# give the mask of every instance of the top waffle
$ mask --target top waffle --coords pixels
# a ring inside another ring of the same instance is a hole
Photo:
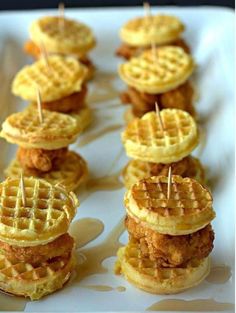
[[[147,50],[137,57],[132,58],[128,61],[120,65],[118,69],[120,77],[130,86],[135,88],[141,92],[145,92],[151,94],[157,94],[166,92],[178,87],[178,86],[182,84],[189,78],[193,71],[195,66],[194,62],[191,56],[185,52],[182,48],[174,46],[168,46],[150,50]]]
[[[4,138],[11,143],[16,144],[25,148],[38,148],[50,150],[66,147],[75,141],[82,130],[76,118],[69,115],[46,110],[42,110],[43,117],[43,121],[41,124],[40,122],[37,109],[32,106],[30,106],[22,112],[14,113],[7,118],[2,125],[2,129],[0,136]]]
[[[72,192],[68,194],[63,187],[54,186],[44,180],[34,179],[36,178],[24,178],[26,205],[23,207],[22,198],[22,190],[20,187],[20,179],[12,179],[10,178],[0,184],[0,240],[8,243],[12,245],[25,246],[34,246],[52,241],[67,231],[70,223],[76,212],[76,208],[78,205],[78,201],[76,197]]]
[[[53,101],[80,91],[82,85],[86,78],[87,70],[85,66],[81,64],[78,60],[72,57],[50,56],[46,58],[48,59],[42,58],[31,65],[26,65],[16,76],[12,85],[12,92],[16,95],[21,97],[26,100],[36,102],[37,100],[37,87],[40,91],[41,97],[43,102],[48,102]]]
[[[209,224],[215,216],[212,206],[212,197],[209,191],[196,181],[189,178],[183,178],[180,176],[172,176],[170,199],[167,198],[168,181],[168,177],[164,176],[154,176],[149,178],[146,178],[133,185],[131,189],[125,194],[125,204],[128,214],[137,220],[160,233],[172,235],[181,235],[193,233]]]
[[[93,34],[90,28],[84,24],[80,22],[64,18],[53,16],[49,17],[43,17],[33,22],[30,28],[30,36],[33,42],[40,46],[44,44],[50,54],[51,53],[70,54],[78,56],[83,56],[91,49],[95,46],[95,39]]]
[[[133,19],[129,21],[121,28],[120,35],[121,39],[126,43],[132,46],[149,46],[153,43],[158,44],[164,44],[169,43],[177,39],[181,34],[184,30],[184,26],[179,19],[173,16],[161,15],[152,16],[140,17]]]
[[[160,114],[164,128],[164,133],[162,130],[159,119],[156,112],[151,112],[147,113],[141,118],[137,118],[130,122],[125,130],[122,134],[122,140],[126,150],[127,155],[132,158],[155,163],[162,163],[166,164],[178,161],[190,154],[192,151],[198,144],[198,135],[197,126],[194,120],[187,112],[176,109],[163,109]]]

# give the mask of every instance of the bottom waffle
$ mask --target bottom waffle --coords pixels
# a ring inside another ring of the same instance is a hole
[[[92,112],[90,108],[86,107],[81,109],[77,112],[69,114],[74,117],[77,121],[79,125],[80,126],[82,131],[83,131],[91,124],[92,120]]]
[[[168,167],[165,168],[167,169],[166,173],[161,172],[159,173],[153,173],[152,171],[152,167],[153,169],[152,163],[145,162],[138,160],[131,160],[125,167],[122,173],[124,184],[127,189],[131,188],[135,183],[144,178],[147,178],[152,176],[161,175],[168,175]],[[205,185],[205,178],[204,169],[198,159],[197,159],[193,157],[188,157],[191,158],[191,165],[189,161],[189,165],[192,167],[186,171],[186,175],[182,175],[181,173],[178,173],[178,168],[176,172],[173,172],[173,167],[172,170],[172,174],[176,175],[180,175],[184,177],[189,177],[194,179],[198,181],[202,184]]]
[[[74,190],[86,180],[88,175],[88,169],[86,161],[79,155],[75,152],[69,151],[63,163],[56,169],[46,173],[39,173],[30,170],[24,171],[24,177],[28,177],[32,176],[44,179],[52,184],[60,184],[64,186],[68,191]],[[6,177],[16,178],[20,177],[21,172],[22,168],[17,160],[15,158],[4,172]]]
[[[137,287],[147,292],[155,294],[174,294],[195,286],[205,279],[205,277],[209,274],[210,268],[210,264],[209,257],[201,260],[193,260],[189,262],[185,268],[166,268],[156,267],[156,263],[148,258],[141,257],[141,253],[139,246],[136,242],[130,242],[127,246],[123,247],[118,250],[118,260],[115,266],[115,270],[116,274],[123,274],[128,281]]]
[[[61,288],[68,280],[73,270],[75,261],[73,256],[66,258],[61,257],[50,260],[51,261],[44,262],[39,265],[33,265],[30,263],[18,262],[20,261],[16,259],[11,261],[5,256],[0,253],[0,289],[5,292],[20,296],[28,297],[32,300],[36,300]]]

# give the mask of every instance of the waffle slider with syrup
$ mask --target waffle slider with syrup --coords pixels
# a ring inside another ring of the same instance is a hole
[[[159,294],[171,294],[180,292],[199,284],[208,275],[210,270],[209,255],[213,247],[214,233],[211,227],[210,222],[214,219],[215,215],[212,206],[212,197],[209,191],[204,188],[201,184],[194,180],[189,178],[183,178],[179,176],[172,176],[171,181],[171,192],[168,197],[168,177],[164,176],[155,176],[138,181],[126,194],[124,201],[127,213],[125,224],[129,233],[129,241],[127,245],[118,250],[118,260],[115,267],[116,274],[123,274],[126,279],[135,286],[150,293]]]
[[[12,90],[13,94],[36,105],[38,96],[37,89],[39,90],[43,109],[69,114],[77,118],[80,128],[85,129],[90,123],[92,119],[91,109],[86,105],[86,97],[87,91],[86,82],[87,68],[74,58],[55,55],[40,59],[31,65],[27,65],[20,70],[15,77],[12,84]]]
[[[23,182],[18,178],[9,178],[0,184],[0,289],[5,292],[18,296],[28,297],[32,300],[36,300],[61,288],[69,279],[74,267],[74,259],[73,255],[74,241],[72,237],[68,234],[68,228],[75,214],[78,203],[76,196],[72,192],[68,193],[62,186],[54,186],[44,180],[31,178],[23,178]]]
[[[77,153],[68,150],[68,145],[74,142],[82,131],[77,121],[77,119],[70,115],[46,110],[42,110],[43,121],[40,121],[37,109],[33,105],[28,107],[22,112],[12,114],[6,119],[2,125],[2,129],[0,136],[6,139],[10,143],[18,145],[17,158],[13,160],[5,171],[6,177],[18,177],[23,168],[25,176],[34,176],[42,178],[53,184],[59,183],[65,186],[69,190],[74,190],[86,179],[88,172],[86,161]]]
[[[122,134],[122,139],[127,155],[133,159],[126,166],[123,171],[123,177],[125,186],[129,188],[138,181],[146,177],[162,175],[167,176],[169,167],[171,166],[173,174],[196,179],[201,183],[205,183],[205,176],[203,167],[198,159],[190,155],[198,144],[199,140],[199,136],[197,126],[195,121],[187,112],[176,109],[163,109],[160,113],[160,119],[157,112],[151,112],[147,113],[141,118],[137,118],[130,122]]]
[[[120,31],[120,37],[122,42],[119,48],[117,49],[116,54],[121,57],[127,59],[127,60],[140,54],[145,50],[150,49],[154,43],[157,47],[161,46],[170,45],[181,47],[188,53],[191,51],[186,43],[181,37],[182,34],[185,29],[185,27],[181,21],[177,17],[168,15],[151,15],[149,16],[139,17],[128,21],[125,25],[123,25]]]
[[[29,31],[30,35],[30,39],[25,43],[24,48],[25,52],[37,59],[41,56],[42,45],[46,48],[49,55],[54,55],[73,56],[86,66],[88,70],[86,74],[86,78],[87,80],[92,78],[94,74],[95,68],[87,53],[92,50],[96,46],[96,41],[92,30],[86,25],[84,23],[63,17],[51,16],[46,16],[32,22]]]
[[[185,110],[195,117],[195,110],[193,105],[194,95],[194,91],[189,79],[195,68],[194,59],[181,48],[173,46],[168,46],[155,49],[147,50],[137,57],[134,57],[119,66],[118,70],[120,78],[128,85],[127,90],[121,93],[120,96],[122,103],[131,105],[131,107],[125,114],[125,118],[128,122],[135,117],[140,117],[147,112],[155,110],[155,102],[158,102],[160,109],[169,108],[175,108]]]

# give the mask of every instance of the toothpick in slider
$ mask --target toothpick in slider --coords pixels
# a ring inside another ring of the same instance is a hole
[[[145,15],[147,18],[151,16],[151,10],[149,2],[143,2],[143,6],[145,13]]]
[[[59,13],[59,27],[62,32],[64,30],[65,22],[64,24],[65,14],[65,6],[63,2],[62,2],[58,4],[60,5],[58,7]]]
[[[20,181],[20,185],[22,198],[22,203],[25,208],[26,205],[26,201],[25,188],[24,184],[23,171],[21,171]]]
[[[41,55],[43,58],[48,69],[49,70],[51,71],[51,69],[48,58],[48,54],[43,42],[41,40],[40,49]]]
[[[168,179],[167,194],[167,199],[169,200],[171,195],[171,191],[172,179],[172,170],[170,165],[168,172]]]
[[[37,101],[37,105],[39,117],[39,120],[42,125],[43,122],[43,118],[42,105],[42,101],[40,91],[38,86],[36,86]]]
[[[165,131],[162,119],[160,114],[160,110],[157,102],[155,102],[155,107],[156,113],[159,119],[160,124],[163,135],[164,133],[164,129]]]

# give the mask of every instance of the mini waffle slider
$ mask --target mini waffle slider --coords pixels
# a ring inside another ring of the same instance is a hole
[[[74,58],[72,57],[54,56],[50,56],[46,58],[42,58],[31,65],[28,65],[22,68],[15,77],[12,86],[12,91],[14,95],[19,96],[23,99],[36,104],[37,102],[37,89],[39,90],[42,103],[42,108],[47,110],[70,114],[78,117],[78,121],[83,129],[91,122],[91,111],[88,107],[85,100],[87,89],[85,82],[87,71],[86,67]]]
[[[115,269],[116,273],[122,273],[126,279],[139,288],[151,293],[162,294],[168,294],[177,293],[194,286],[198,284],[208,275],[210,268],[209,260],[208,256],[213,247],[214,234],[209,223],[214,219],[215,215],[212,206],[212,198],[210,192],[195,180],[178,176],[172,176],[171,183],[171,193],[168,198],[168,177],[164,176],[154,176],[142,180],[137,183],[126,193],[124,201],[127,213],[127,218],[126,225],[128,229],[130,237],[129,243],[118,251],[118,260]]]
[[[126,59],[136,56],[146,49],[150,49],[153,43],[157,46],[169,45],[173,45],[182,47],[186,52],[189,52],[189,49],[187,45],[181,37],[182,34],[185,28],[183,24],[177,17],[166,15],[150,15],[148,16],[140,17],[130,20],[125,24],[122,27],[120,31],[120,37],[122,41],[121,45],[116,52],[118,56],[124,57]]]
[[[70,223],[74,216],[78,205],[78,201],[76,197],[72,192],[68,194],[64,188],[60,186],[54,186],[43,180],[32,178],[15,178],[9,178],[0,184],[0,289],[8,293],[21,296],[28,297],[32,300],[36,300],[61,288],[68,281],[74,266],[73,250],[74,244],[73,238],[67,233]]]
[[[134,159],[129,162],[123,171],[124,183],[128,189],[135,183],[143,178],[152,176],[163,175],[167,175],[170,164],[174,175],[194,178],[204,183],[204,170],[199,160],[189,155],[198,144],[199,140],[197,125],[193,118],[186,112],[176,109],[165,109],[160,112],[160,118],[156,112],[148,112],[141,118],[137,118],[130,122],[122,134],[122,139],[127,155]]]
[[[173,108],[182,109],[189,112],[193,116],[196,114],[192,104],[194,92],[192,86],[188,81],[195,68],[195,63],[191,56],[184,52],[183,48],[172,46],[168,46],[145,51],[137,57],[134,57],[119,66],[118,71],[121,79],[128,85],[128,89],[120,95],[121,101],[125,104],[132,104],[132,115],[140,118],[144,113],[155,110],[155,102],[158,102],[160,109],[169,108]],[[129,112],[129,119],[133,117],[131,115]]]
[[[5,121],[2,126],[1,137],[5,138],[8,142],[19,145],[17,156],[17,160],[13,160],[5,172],[7,177],[18,177],[23,168],[25,176],[34,176],[43,178],[53,184],[59,183],[63,185],[69,190],[73,190],[86,179],[88,172],[87,164],[81,156],[72,151],[68,151],[67,146],[75,141],[82,131],[76,118],[70,115],[46,110],[42,110],[43,120],[44,121],[40,122],[37,110],[34,106],[30,106],[23,111],[10,115]]]
[[[73,56],[82,62],[88,69],[86,80],[92,78],[95,68],[91,61],[88,59],[87,53],[95,47],[96,41],[91,29],[86,25],[80,22],[63,17],[47,16],[34,21],[31,25],[29,30],[30,36],[30,40],[26,42],[24,48],[25,52],[37,59],[41,56],[42,43],[45,46],[49,55],[55,55],[53,54],[68,56]]]

